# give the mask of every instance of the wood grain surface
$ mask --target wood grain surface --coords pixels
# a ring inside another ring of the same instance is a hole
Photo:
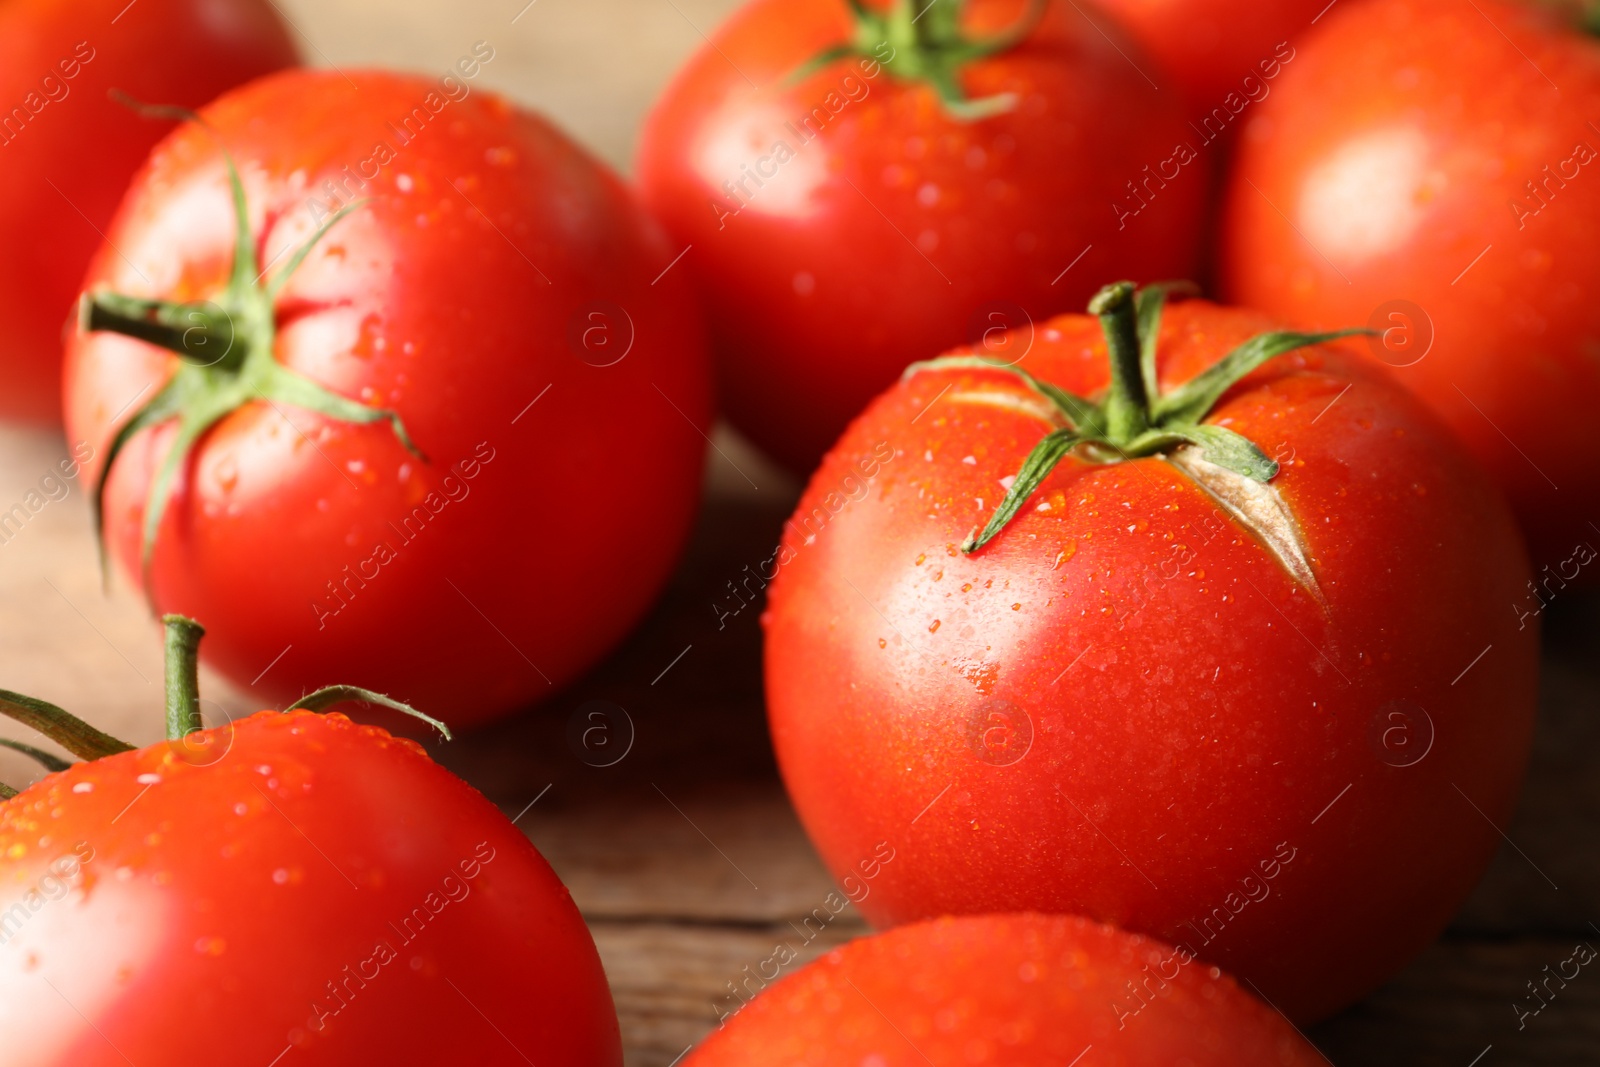
[[[761,700],[759,624],[753,607],[719,625],[712,601],[745,564],[766,558],[798,489],[724,430],[708,460],[709,496],[690,550],[658,609],[610,660],[546,706],[433,751],[514,817],[566,881],[590,922],[613,985],[630,1067],[668,1067],[733,1005],[729,989],[785,942],[807,959],[867,929],[848,907],[809,942],[797,925],[834,889],[788,806],[772,761]],[[1443,939],[1368,1001],[1310,1033],[1333,1063],[1457,1067],[1600,1064],[1600,976],[1584,971],[1536,1016],[1517,1022],[1527,983],[1570,954],[1576,940],[1600,943],[1600,603],[1573,595],[1550,609],[1539,733],[1527,793],[1488,876]],[[672,70],[734,4],[727,0],[334,0],[280,0],[313,64],[441,70],[480,39],[496,48],[482,82],[545,112],[615,166],[626,168],[640,118]],[[0,686],[55,700],[127,740],[148,744],[161,736],[159,638],[139,601],[124,589],[102,592],[82,485],[73,483],[0,543]],[[0,428],[0,512],[23,499],[68,451],[65,441],[46,433]],[[246,692],[206,676],[207,717],[245,715],[261,706]],[[37,775],[26,761],[0,751],[0,778],[21,785]]]

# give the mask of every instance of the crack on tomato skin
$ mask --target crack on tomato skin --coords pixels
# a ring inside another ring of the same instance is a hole
[[[1330,609],[1311,564],[1302,530],[1290,507],[1276,487],[1269,483],[1256,481],[1206,460],[1203,448],[1185,447],[1165,457],[1168,462],[1181,471],[1199,488],[1224,508],[1234,520],[1254,535],[1298,585],[1307,591],[1326,615]]]

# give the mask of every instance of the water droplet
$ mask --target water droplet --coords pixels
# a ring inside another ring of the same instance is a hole
[[[928,632],[932,633],[936,633],[940,627],[942,621],[937,619],[932,622],[928,628]]]

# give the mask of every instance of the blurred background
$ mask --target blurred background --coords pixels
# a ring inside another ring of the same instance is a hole
[[[714,1025],[734,983],[787,942],[809,957],[866,929],[851,908],[806,946],[791,923],[820,905],[833,887],[795,821],[773,767],[761,702],[759,606],[720,619],[716,605],[745,565],[767,558],[800,487],[723,427],[707,457],[708,497],[689,551],[662,602],[619,652],[571,691],[533,712],[431,749],[518,821],[564,879],[594,929],[619,1008],[630,1067],[667,1067]],[[1572,982],[1524,1034],[1512,1009],[1544,965],[1569,956],[1575,939],[1600,944],[1600,732],[1592,694],[1600,691],[1600,608],[1576,596],[1551,606],[1536,760],[1520,813],[1488,878],[1445,938],[1373,999],[1309,1034],[1337,1064],[1600,1064],[1600,977]],[[368,65],[441,73],[479,40],[495,49],[478,83],[546,114],[611,166],[628,171],[640,122],[664,82],[736,3],[731,0],[276,0],[308,63],[346,69]],[[162,736],[160,642],[142,603],[123,587],[103,593],[83,486],[76,482],[0,545],[0,685],[60,703],[131,743],[148,744]],[[0,426],[0,502],[19,499],[68,452],[53,433]],[[209,676],[202,684],[208,723],[251,713],[264,705],[250,694]],[[31,763],[0,751],[0,776],[20,786],[39,775]]]

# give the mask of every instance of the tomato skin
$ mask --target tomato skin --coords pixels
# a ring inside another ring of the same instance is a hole
[[[1373,325],[1409,327],[1417,346],[1429,320],[1433,347],[1419,362],[1399,350],[1385,356],[1398,380],[1431,404],[1510,496],[1531,544],[1536,567],[1568,559],[1576,542],[1593,542],[1589,508],[1600,490],[1585,418],[1564,414],[1600,397],[1600,362],[1594,358],[1600,311],[1591,295],[1600,285],[1600,258],[1588,237],[1600,224],[1600,187],[1573,158],[1575,144],[1592,156],[1600,140],[1587,121],[1600,112],[1600,45],[1551,11],[1489,2],[1477,9],[1440,0],[1387,0],[1332,10],[1243,134],[1228,197],[1220,275],[1229,298],[1297,323],[1365,323],[1390,301],[1410,302],[1397,320],[1379,314]],[[1525,183],[1543,181],[1547,165],[1555,175],[1537,200]]]
[[[646,201],[687,252],[680,266],[696,278],[710,312],[721,394],[729,419],[767,452],[798,472],[809,472],[851,417],[909,363],[986,332],[1082,305],[1104,276],[1193,277],[1208,162],[1204,156],[1166,166],[1170,181],[1150,178],[1148,206],[1138,211],[1128,185],[1172,158],[1187,129],[1174,96],[1155,92],[1113,42],[1065,3],[1051,3],[1041,24],[1022,46],[965,67],[963,84],[974,99],[1010,90],[1022,98],[1015,110],[980,121],[954,120],[926,85],[894,81],[884,69],[869,77],[858,59],[842,60],[795,83],[793,73],[824,48],[848,39],[852,26],[844,0],[755,0],[737,11],[662,95],[643,129],[636,168]],[[968,5],[973,33],[996,31],[1023,16],[1021,0],[976,0]],[[798,143],[804,117],[831,99],[840,106],[813,143]],[[776,171],[759,188],[740,166]],[[796,154],[781,165],[771,151],[781,141]],[[722,183],[742,181],[748,196],[732,195]]]
[[[566,889],[526,838],[477,792],[435,764],[415,744],[343,716],[264,712],[188,739],[72,766],[0,805],[0,915],[21,914],[0,951],[0,1010],[10,1066],[270,1062],[291,1047],[294,1061],[310,1064],[471,1062],[477,1064],[621,1065],[620,1038],[608,987],[592,941]],[[76,854],[65,880],[49,865]]]
[[[1191,103],[1203,111],[1222,104],[1229,92],[1244,97],[1251,89],[1242,81],[1249,76],[1262,83],[1262,64],[1284,59],[1277,46],[1290,45],[1289,52],[1327,4],[1325,0],[1100,0],[1097,5],[1112,14],[1156,61],[1164,75],[1175,82]]]
[[[119,89],[142,101],[198,107],[228,88],[299,62],[289,33],[268,0],[116,0],[13,0],[0,6],[0,114],[14,119],[0,136],[0,246],[14,252],[0,259],[0,350],[5,351],[0,417],[52,424],[60,421],[62,333],[86,268],[132,175],[170,124],[144,119],[107,97],[108,90]],[[21,107],[28,121],[16,124],[12,108]]]
[[[1012,1067],[1060,1067],[1093,1046],[1095,1062],[1112,1067],[1165,1067],[1176,1062],[1196,1067],[1294,1067],[1325,1062],[1282,1017],[1246,993],[1229,977],[1158,942],[1073,916],[1017,914],[942,918],[855,940],[764,991],[725,1022],[686,1060],[686,1067],[730,1067],[754,1063],[809,1067],[859,1063],[895,1067],[933,1063],[1002,1062]]]
[[[1504,502],[1422,405],[1346,350],[1349,344],[1304,349],[1272,361],[1229,391],[1209,418],[1255,441],[1284,465],[1273,484],[1298,520],[1326,609],[1192,481],[1158,458],[1098,467],[1069,457],[992,543],[969,557],[956,547],[984,522],[1046,428],[1016,378],[996,371],[925,371],[883,393],[854,423],[818,470],[786,531],[766,616],[766,695],[779,765],[804,826],[837,877],[886,839],[898,850],[860,906],[880,926],[938,915],[1017,910],[1078,913],[1180,944],[1243,978],[1296,1021],[1324,1017],[1374,988],[1438,934],[1487,864],[1514,803],[1528,754],[1537,679],[1537,619],[1520,631],[1512,609],[1527,577],[1526,555]],[[1271,322],[1250,313],[1192,301],[1168,308],[1162,330],[1162,380],[1181,383]],[[1051,321],[1021,365],[1036,376],[1091,397],[1107,384],[1106,349],[1093,318],[1066,315]],[[1393,700],[1421,707],[1409,741],[1433,734],[1423,759],[1402,767],[1407,737],[1388,734]]]
[[[170,500],[152,556],[150,592],[156,608],[207,620],[206,661],[235,680],[292,699],[330,676],[394,695],[459,726],[483,721],[543,697],[599,659],[645,610],[668,573],[695,511],[710,401],[709,369],[698,312],[682,276],[652,281],[672,257],[662,237],[618,179],[548,124],[479,89],[450,102],[407,144],[392,129],[440,89],[428,79],[372,72],[318,72],[298,71],[257,82],[216,102],[204,114],[239,160],[265,262],[306,241],[314,230],[312,198],[327,215],[329,181],[368,201],[339,221],[280,295],[277,360],[346,397],[396,409],[429,462],[408,454],[385,423],[354,426],[281,404],[253,403],[222,419],[196,449]],[[117,219],[88,283],[147,296],[137,265],[163,297],[210,299],[230,269],[233,223],[220,155],[206,134],[188,127],[158,148]],[[177,366],[175,355],[116,334],[73,336],[67,364],[67,429],[95,446],[94,478],[114,428]],[[109,544],[128,575],[135,575],[146,491],[176,431],[171,422],[135,437],[114,465],[105,500]],[[599,300],[619,309],[616,341],[630,321],[634,343],[619,361],[580,358],[586,311]],[[373,142],[390,145],[394,158],[376,163]],[[378,171],[359,189],[347,175]]]

